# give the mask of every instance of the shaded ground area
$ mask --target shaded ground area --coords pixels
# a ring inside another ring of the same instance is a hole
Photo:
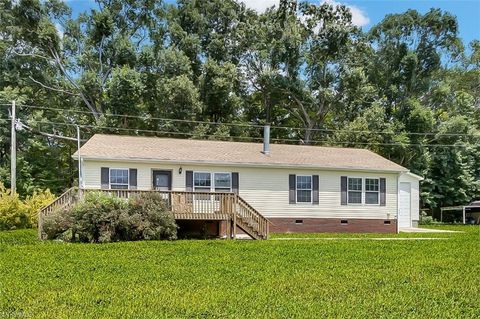
[[[334,317],[369,318],[480,318],[480,305],[477,297],[480,293],[480,226],[452,226],[445,229],[463,231],[456,233],[348,234],[280,234],[289,238],[407,238],[444,238],[448,240],[270,240],[266,241],[182,240],[171,242],[152,241],[104,244],[68,244],[60,242],[37,242],[34,231],[0,232],[0,314],[5,317],[40,318],[297,318],[323,318]]]
[[[410,227],[408,228],[400,228],[399,231],[405,233],[454,233],[459,231],[446,229],[434,228],[430,228],[414,227]]]

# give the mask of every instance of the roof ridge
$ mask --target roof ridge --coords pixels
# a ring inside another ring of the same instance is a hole
[[[380,155],[370,150],[362,148],[350,148],[272,143],[270,147],[270,152],[268,156],[262,153],[262,143],[225,141],[219,140],[183,139],[164,137],[100,134],[96,134],[81,147],[80,154],[84,159],[101,160],[154,161],[181,163],[190,163],[224,165],[254,165],[276,167],[291,167],[301,169],[331,169],[404,172],[409,170]]]
[[[110,134],[96,133],[91,137],[100,136],[125,138],[136,138],[155,139],[183,141],[215,142],[222,143],[231,143],[244,144],[253,145],[251,144],[259,145],[263,145],[263,142],[258,142],[236,141],[214,140],[203,139],[191,138],[182,138],[168,137],[146,136],[140,136],[117,134]],[[312,145],[308,144],[298,144],[276,143],[271,141],[270,146],[274,145],[297,147],[312,147],[319,148],[338,149],[342,149],[360,151],[367,151],[379,156],[380,155],[366,148],[347,147],[335,146]],[[230,138],[235,138],[234,136]]]

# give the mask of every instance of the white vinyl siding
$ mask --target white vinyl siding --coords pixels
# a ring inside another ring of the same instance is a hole
[[[124,167],[137,168],[137,189],[142,190],[152,189],[152,170],[172,170],[172,190],[185,191],[185,172],[189,170],[196,172],[238,172],[240,177],[239,190],[239,195],[267,218],[356,218],[379,219],[396,218],[397,211],[398,173],[379,173],[309,169],[305,169],[253,167],[241,167],[233,165],[205,165],[181,164],[116,161],[94,161],[84,160],[85,187],[100,189],[100,167]],[[386,206],[373,205],[341,205],[341,176],[357,176],[365,178],[373,178],[386,177]],[[288,174],[305,175],[319,175],[319,194],[320,200],[318,205],[290,205],[288,201],[289,194]],[[178,173],[181,166],[183,173]],[[213,175],[211,185],[213,184]]]

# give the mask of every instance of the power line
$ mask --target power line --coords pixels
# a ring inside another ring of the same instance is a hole
[[[255,123],[243,123],[221,122],[217,122],[193,120],[173,119],[156,117],[132,115],[110,114],[102,114],[102,116],[109,117],[132,118],[147,120],[157,120],[171,122],[214,125],[238,126],[245,127],[263,128],[263,125]],[[400,134],[397,132],[374,131],[362,130],[348,130],[320,128],[315,128],[311,129],[305,128],[281,126],[271,126],[272,129],[298,130],[307,131],[307,130],[315,132],[343,132],[361,134],[380,134],[393,135]],[[471,137],[480,138],[480,134],[449,133],[429,132],[402,132],[402,134],[418,136],[452,136]],[[18,106],[30,108],[50,110],[71,112],[75,113],[92,115],[91,112],[86,111],[40,106],[22,104]]]
[[[192,136],[211,137],[217,139],[234,139],[253,140],[264,140],[260,137],[254,137],[232,136],[225,137],[209,134],[194,133],[176,132],[172,131],[150,130],[145,129],[123,128],[104,126],[87,125],[68,123],[45,121],[43,121],[38,124],[48,124],[70,126],[77,126],[81,128],[94,129],[99,129],[116,130],[139,133],[139,132],[160,134],[164,134],[186,136]],[[346,142],[323,140],[312,140],[311,143],[316,145],[333,144],[353,145],[374,146],[386,146],[417,147],[467,147],[466,145],[450,144],[433,144],[403,143],[364,142],[350,141]],[[276,138],[272,138],[271,141],[284,142],[289,142],[298,143],[300,139]]]
[[[263,127],[263,125],[254,123],[243,123],[221,122],[217,122],[194,120],[174,119],[158,117],[152,117],[148,115],[143,116],[135,115],[110,114],[106,113],[102,113],[101,116],[110,117],[129,118],[133,118],[145,120],[156,120],[176,122],[193,123],[199,124],[218,125],[238,126],[249,127]],[[42,106],[28,105],[19,105],[19,106],[28,108],[48,110],[62,111],[75,113],[82,114],[92,115],[92,113],[87,111],[75,110],[59,108],[46,107]]]
[[[67,140],[72,141],[76,141],[76,142],[80,139],[71,137],[61,135],[53,134],[45,132],[39,131],[41,130],[36,130],[27,125],[23,123],[19,123],[22,128],[25,128],[31,132],[31,133],[40,135],[51,138]],[[81,140],[79,141],[86,142],[86,140],[85,140]]]

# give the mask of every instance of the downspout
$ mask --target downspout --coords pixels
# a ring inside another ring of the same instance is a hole
[[[399,207],[400,197],[400,188],[399,186],[400,182],[400,178],[403,173],[401,171],[397,176],[397,192],[396,203],[397,207],[396,222],[396,232],[398,235],[399,231],[399,213],[400,205]]]

